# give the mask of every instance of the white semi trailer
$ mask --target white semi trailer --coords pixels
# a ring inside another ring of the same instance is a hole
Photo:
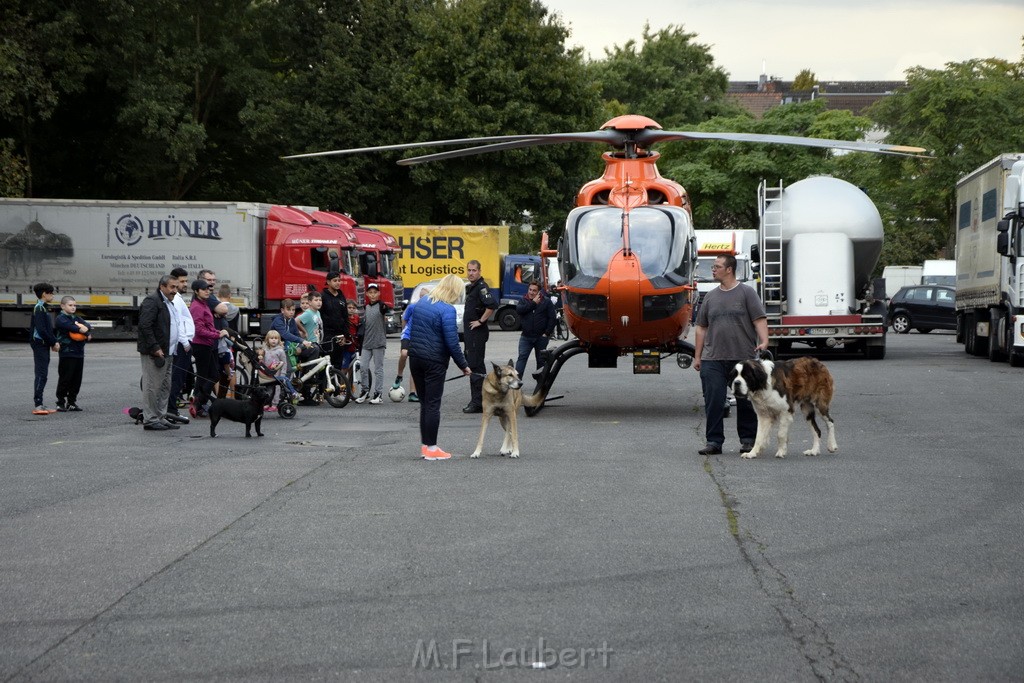
[[[826,176],[815,176],[800,181],[788,187],[761,185],[759,192],[760,222],[760,242],[757,256],[760,261],[759,289],[768,317],[770,348],[777,352],[788,352],[796,342],[816,348],[841,348],[862,353],[869,359],[882,359],[885,355],[887,310],[884,301],[874,299],[871,275],[880,255],[883,239],[882,221],[876,207],[863,191],[846,181]]]
[[[957,184],[956,297],[957,325],[957,341],[964,343],[966,353],[988,357],[993,361],[1009,360],[1012,366],[1024,366],[1024,289],[1020,280],[1024,273],[1024,153],[1000,155],[961,179]]]

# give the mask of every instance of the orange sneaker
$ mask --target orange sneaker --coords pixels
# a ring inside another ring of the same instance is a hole
[[[435,450],[431,450],[425,446],[423,448],[423,457],[427,460],[444,460],[449,459],[452,457],[451,453],[446,452],[438,448]]]
[[[32,414],[37,415],[48,415],[57,411],[48,409],[44,406],[40,405],[35,407],[32,412]]]

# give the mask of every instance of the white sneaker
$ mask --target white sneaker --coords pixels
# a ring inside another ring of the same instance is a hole
[[[354,398],[354,400],[357,404],[361,404],[367,401],[369,394],[365,392]]]
[[[369,402],[371,404],[382,404],[382,397],[380,393],[376,393],[373,397]]]

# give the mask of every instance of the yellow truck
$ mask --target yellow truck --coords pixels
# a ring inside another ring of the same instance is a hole
[[[541,268],[539,255],[509,255],[509,228],[505,226],[408,226],[380,225],[375,227],[393,236],[399,242],[400,250],[395,270],[405,285],[407,301],[417,284],[439,279],[450,273],[466,279],[466,264],[471,260],[479,260],[483,278],[494,291],[499,304],[494,319],[504,331],[519,329],[519,321],[515,306],[524,294],[529,283],[534,280],[541,281]]]

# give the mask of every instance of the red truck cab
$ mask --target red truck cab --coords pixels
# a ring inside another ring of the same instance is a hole
[[[372,283],[378,286],[381,300],[393,309],[387,320],[387,332],[392,333],[401,330],[401,314],[404,307],[404,286],[395,275],[395,261],[400,250],[399,242],[391,235],[378,229],[358,225],[351,217],[335,212],[320,212],[332,217],[336,224],[349,226],[356,236],[357,256],[364,287]],[[358,303],[362,307],[365,302],[361,297]]]
[[[325,212],[315,211],[307,213],[295,207],[273,206],[268,213],[266,225],[264,274],[264,300],[267,308],[280,307],[280,301],[286,298],[297,299],[312,287],[320,292],[325,285],[327,272],[336,269],[343,272],[341,290],[348,299],[357,299],[358,263],[356,257],[357,236],[346,226],[336,224]]]

